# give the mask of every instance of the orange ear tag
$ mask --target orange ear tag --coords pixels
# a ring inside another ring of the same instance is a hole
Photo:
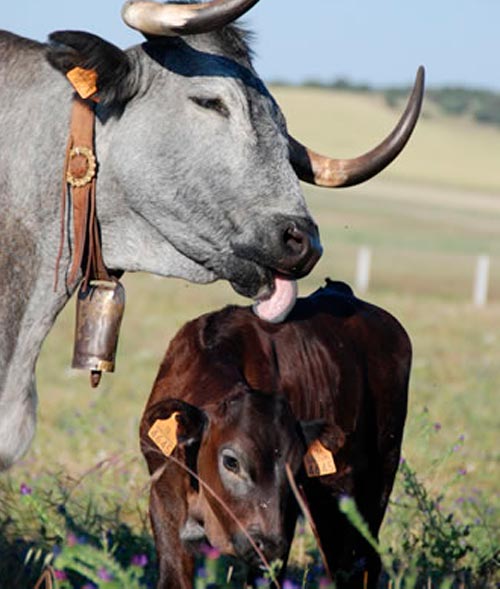
[[[309,448],[307,453],[304,458],[304,463],[308,477],[312,478],[317,477],[334,474],[337,470],[333,456],[333,455],[319,440],[315,440]]]
[[[167,420],[157,420],[153,425],[148,432],[149,438],[155,442],[155,443],[166,456],[170,456],[177,445],[177,427],[178,423],[176,418],[179,414],[178,412],[174,412]]]
[[[83,99],[87,99],[96,93],[98,89],[97,86],[97,74],[95,70],[91,69],[85,69],[77,66],[67,72],[66,76],[79,96]]]

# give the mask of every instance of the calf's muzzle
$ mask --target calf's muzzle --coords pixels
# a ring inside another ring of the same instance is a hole
[[[268,536],[256,531],[257,532],[250,532],[249,535],[252,541],[244,534],[240,532],[234,535],[232,540],[237,556],[239,557],[249,565],[256,568],[263,565],[261,558],[252,543],[253,542],[258,549],[265,557],[269,563],[277,559],[282,559],[285,554],[287,546],[284,538],[277,536]]]

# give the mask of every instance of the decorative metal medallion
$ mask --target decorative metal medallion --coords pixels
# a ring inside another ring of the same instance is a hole
[[[76,147],[70,150],[69,155],[68,166],[66,178],[68,183],[73,187],[76,188],[84,186],[90,182],[94,177],[96,173],[96,159],[94,154],[90,148],[84,147]],[[85,158],[86,162],[86,170],[83,170],[83,174],[77,176],[72,172],[71,167],[72,159],[79,156]]]

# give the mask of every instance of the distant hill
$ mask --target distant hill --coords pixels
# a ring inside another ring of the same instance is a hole
[[[409,143],[397,160],[381,175],[382,179],[393,179],[409,182],[482,191],[500,195],[500,176],[499,169],[500,147],[500,128],[490,124],[480,123],[477,117],[462,114],[453,116],[436,102],[434,97],[440,94],[436,91],[430,90],[426,95],[423,114]],[[279,85],[272,88],[272,92],[285,113],[291,134],[317,151],[336,157],[350,157],[361,154],[375,146],[395,125],[402,111],[410,89],[398,91],[397,99],[389,100],[384,92],[318,86],[296,87]],[[473,92],[468,95],[472,101]],[[472,109],[471,101],[468,108]]]
[[[491,125],[500,128],[500,93],[489,90],[469,88],[458,86],[444,86],[435,88],[429,88],[426,92],[426,100],[434,105],[438,113],[453,116],[468,116],[479,123]],[[408,95],[409,87],[396,87],[374,88],[367,84],[360,84],[352,82],[345,78],[338,78],[330,84],[314,80],[305,80],[302,86],[308,88],[320,88],[347,92],[382,95],[390,107],[398,106],[403,99]],[[274,86],[288,86],[282,82],[276,82]]]

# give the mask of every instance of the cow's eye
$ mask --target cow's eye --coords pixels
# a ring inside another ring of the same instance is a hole
[[[222,116],[228,118],[230,113],[228,108],[224,102],[221,98],[206,98],[193,96],[189,99],[200,107],[207,110],[211,110],[216,112]]]
[[[224,454],[223,457],[223,465],[225,469],[236,474],[240,472],[240,466],[239,462],[237,458],[229,454]]]

